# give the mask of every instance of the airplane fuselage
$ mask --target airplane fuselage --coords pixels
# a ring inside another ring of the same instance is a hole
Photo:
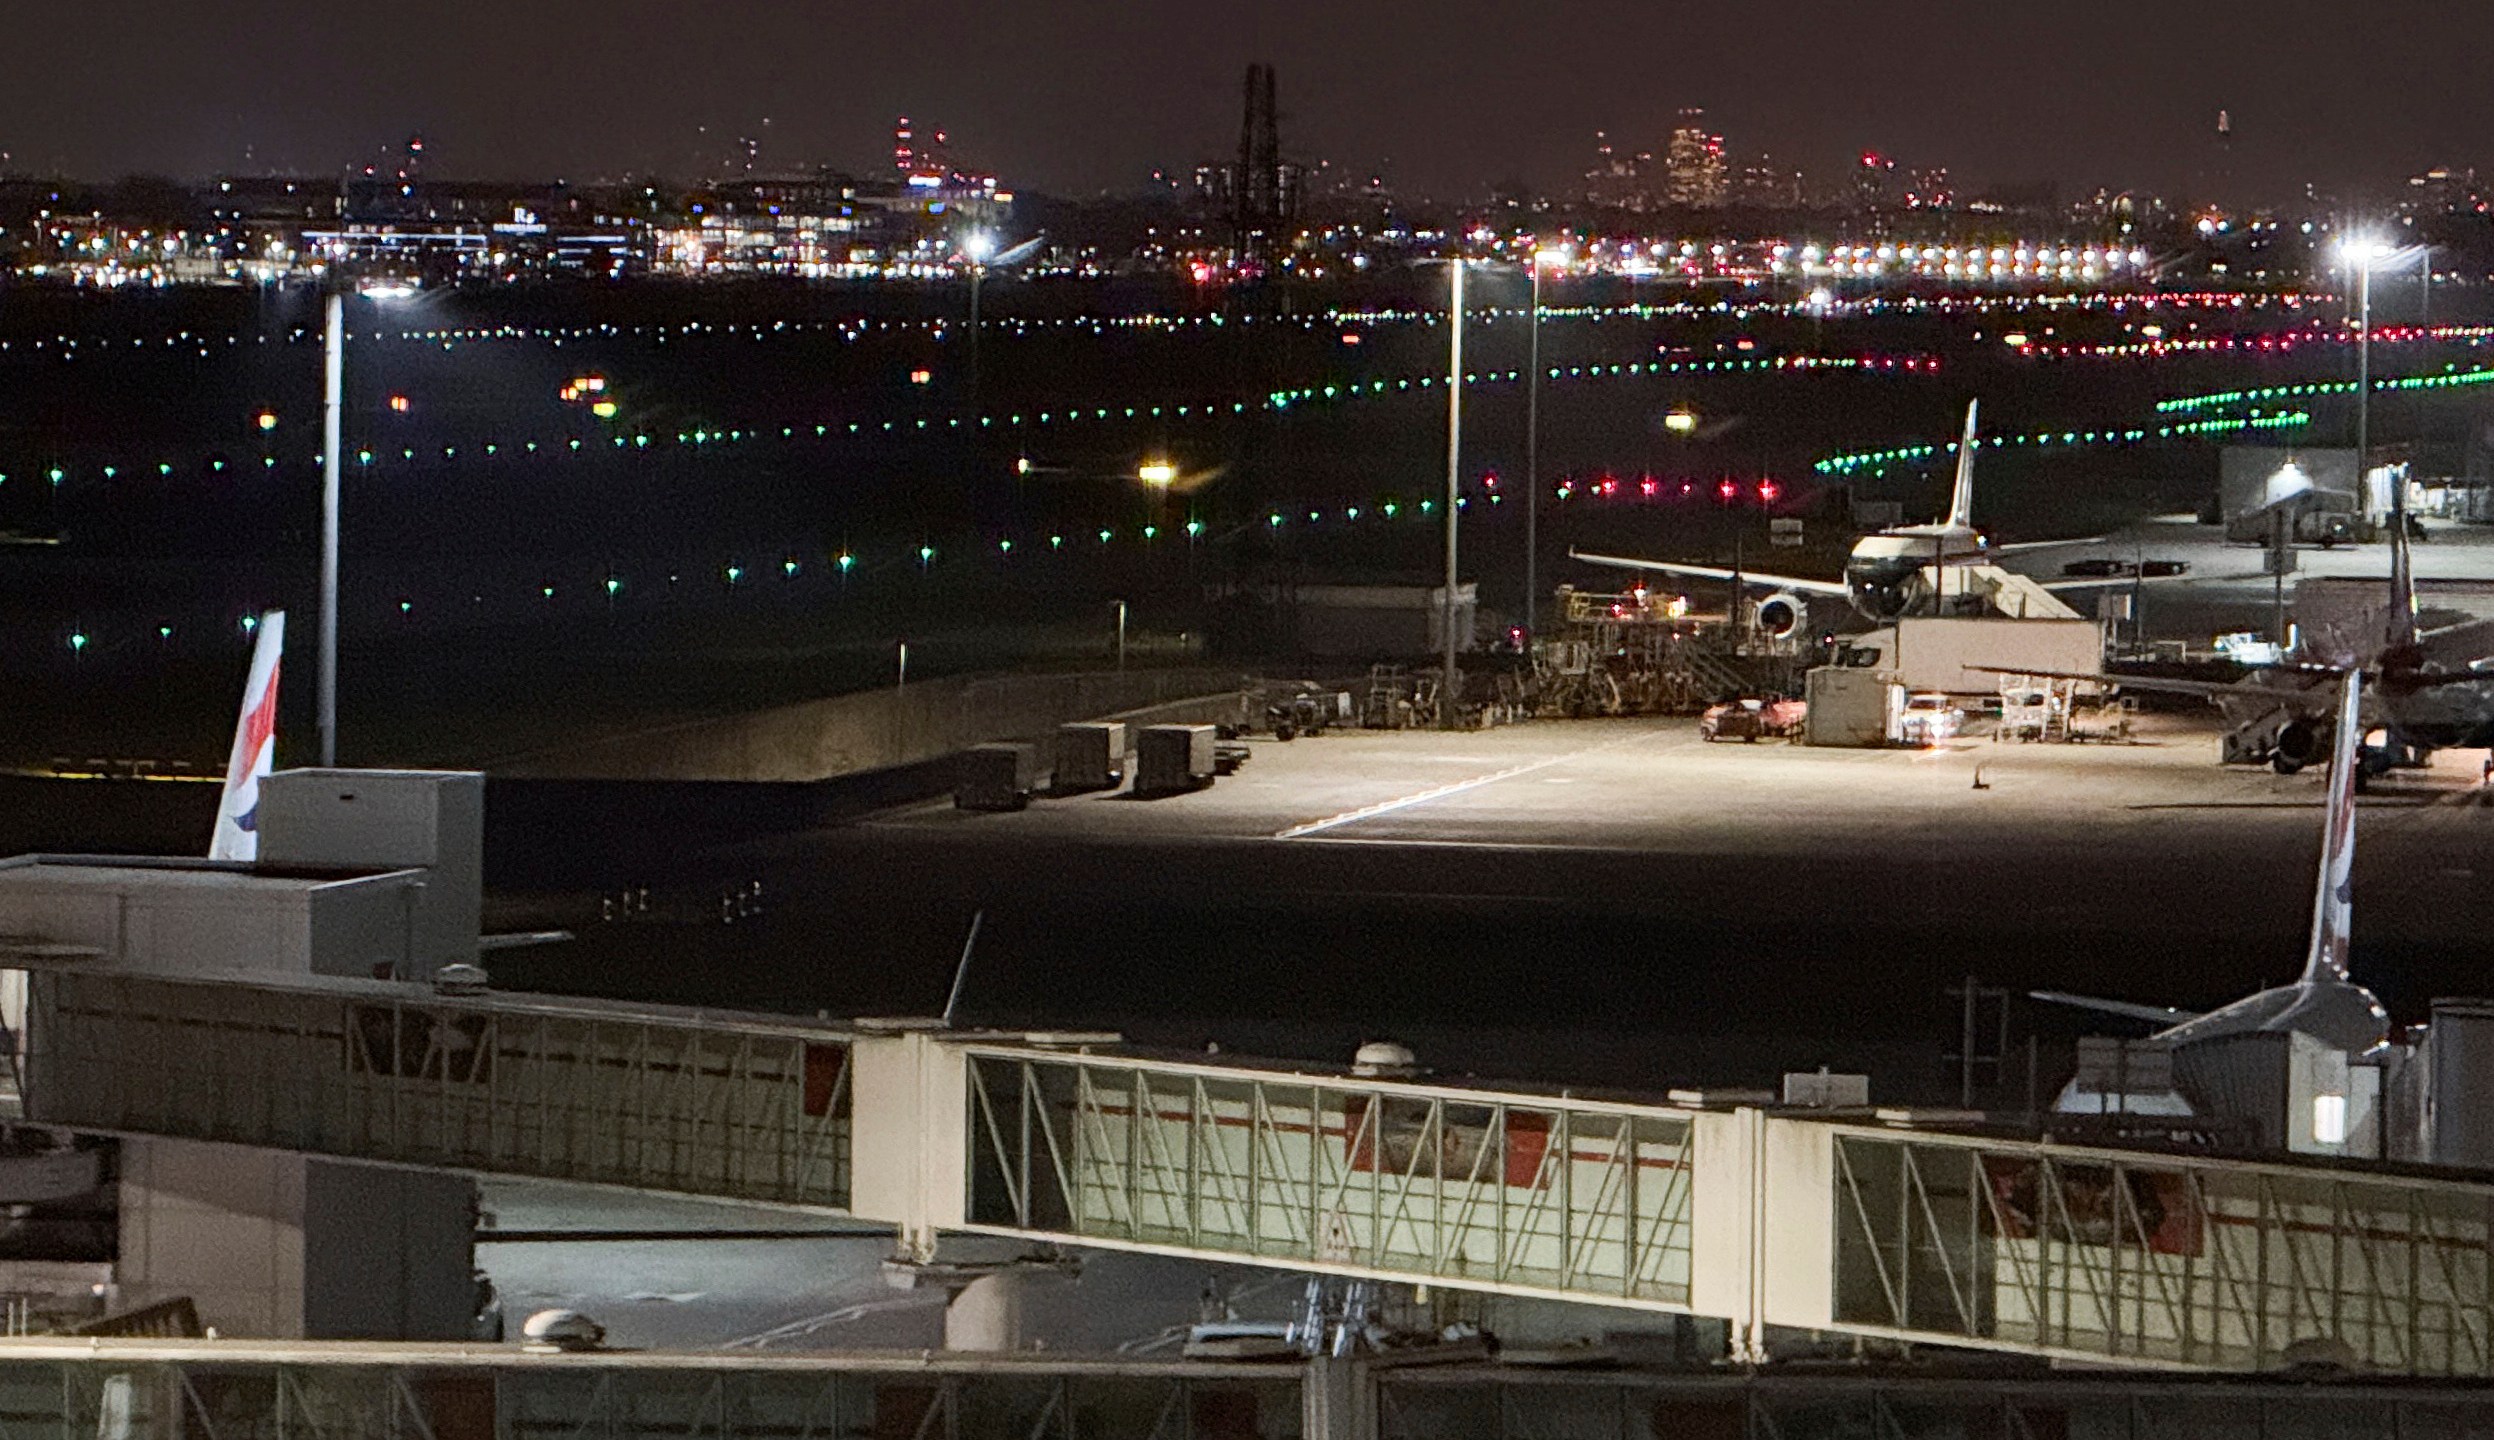
[[[1856,542],[1843,572],[1848,599],[1860,613],[1876,621],[1891,621],[1924,607],[1934,596],[1929,571],[1991,562],[1987,539],[1972,526],[1938,523],[1895,528],[1868,535]]]
[[[2387,675],[2367,696],[2363,712],[2367,732],[2384,731],[2393,747],[2402,747],[2419,758],[2444,749],[2494,749],[2494,676],[2419,686],[2410,672]],[[2283,670],[2256,674],[2247,689],[2212,697],[2232,725],[2245,726],[2276,714],[2279,705],[2326,691],[2327,679]],[[2334,733],[2332,723],[2324,715],[2307,715],[2294,719],[2275,735],[2267,759],[2282,773],[2290,773],[2323,759]]]

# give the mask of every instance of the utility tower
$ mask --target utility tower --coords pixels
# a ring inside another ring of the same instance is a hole
[[[1275,71],[1270,64],[1254,63],[1247,68],[1244,89],[1244,110],[1237,170],[1233,191],[1234,246],[1241,258],[1266,256],[1283,220],[1283,190],[1275,96]]]

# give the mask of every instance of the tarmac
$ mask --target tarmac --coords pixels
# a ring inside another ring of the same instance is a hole
[[[1700,741],[1689,718],[1547,721],[1464,733],[1335,731],[1286,743],[1260,737],[1243,769],[1200,791],[1151,800],[1120,792],[1041,797],[1020,813],[967,813],[939,800],[805,833],[672,851],[632,880],[715,915],[727,889],[768,897],[733,923],[627,924],[532,910],[527,926],[571,925],[579,944],[497,961],[497,983],[830,1014],[937,1012],[960,974],[964,1023],[1120,1029],[1142,1042],[1338,1059],[1378,1035],[1410,1040],[1435,1064],[1566,1084],[1754,1084],[1821,1063],[1872,1071],[1877,1095],[1953,1099],[1964,1077],[1935,1058],[1956,1047],[1966,981],[2016,998],[2040,988],[2206,1008],[2291,977],[2303,964],[2315,879],[2323,775],[2218,765],[2216,713],[2140,714],[2130,744],[2029,745],[1972,733],[1932,751],[1873,751]],[[2494,815],[2478,752],[2444,752],[2426,769],[2385,775],[2362,800],[2354,890],[2354,970],[2401,1022],[2422,1021],[2436,996],[2494,994]],[[2262,619],[2258,552],[2186,523],[2162,521],[2102,552],[2191,560],[2188,578],[2147,588],[2163,634]],[[2493,576],[2494,533],[2437,526],[2417,568],[2438,584]],[[2008,1046],[2050,1048],[2113,1022],[2012,998]],[[2379,577],[2386,546],[2304,552],[2307,573]],[[1989,1102],[2020,1103],[2026,1067],[2013,1057],[1983,1067]],[[2035,557],[2050,575],[2083,547]]]
[[[1968,737],[1933,751],[1855,751],[1700,741],[1690,719],[1541,722],[1477,732],[1334,732],[1285,744],[1259,739],[1245,768],[1202,791],[1146,801],[1115,793],[1041,799],[1016,814],[919,805],[841,827],[684,856],[676,876],[759,884],[764,903],[732,924],[584,923],[579,944],[496,960],[497,983],[840,1015],[940,1012],[977,921],[958,1009],[962,1023],[1120,1029],[1142,1043],[1336,1059],[1381,1034],[1413,1042],[1433,1064],[1566,1084],[1755,1084],[1822,1063],[1873,1071],[1885,1096],[1955,1094],[1936,1059],[1956,1038],[1965,979],[2015,994],[2046,988],[2182,1006],[2215,1006],[2301,969],[2318,853],[2321,776],[2218,766],[2212,720],[2143,717],[2139,744],[2035,745]],[[2377,781],[2359,817],[2354,965],[2402,1021],[2421,1019],[2434,996],[2494,991],[2482,937],[2494,930],[2494,820],[2472,753]],[[2098,1020],[2019,1000],[2009,1044],[2060,1045]],[[2020,1061],[1989,1072],[2006,1104],[2024,1096]]]
[[[1472,732],[1338,730],[1288,743],[1257,739],[1247,765],[1198,792],[1142,799],[1125,790],[1041,798],[1019,813],[968,812],[938,801],[883,815],[868,828],[1010,841],[1263,841],[1286,845],[1413,846],[1615,854],[1810,857],[1881,847],[1934,866],[2007,848],[2043,864],[2055,849],[2090,853],[2130,849],[2143,862],[2175,842],[2316,844],[2321,771],[2284,778],[2263,767],[2218,766],[2214,720],[2136,715],[2128,741],[2049,744],[1996,740],[1978,718],[1962,736],[1932,749],[1872,750],[1700,739],[1693,720],[1665,718],[1537,722]],[[2494,797],[2479,782],[2482,756],[2444,751],[2426,769],[2397,772],[2375,783],[2363,802],[2368,840],[2400,853],[2425,836],[2494,834],[2494,813],[2469,823]]]

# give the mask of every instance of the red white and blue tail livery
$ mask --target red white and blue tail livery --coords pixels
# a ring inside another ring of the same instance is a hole
[[[2349,981],[2348,955],[2351,930],[2351,892],[2356,782],[2363,763],[2362,742],[2365,731],[2360,719],[2361,673],[2352,671],[2346,675],[2334,735],[2334,751],[2329,772],[2323,845],[2307,959],[2302,978],[2307,985],[2329,981]]]
[[[258,856],[259,783],[273,768],[279,681],[285,614],[272,610],[261,616],[256,629],[257,639],[226,774],[209,855],[212,860],[251,861]]]
[[[2352,1056],[2377,1050],[2389,1036],[2389,1019],[2374,995],[2350,979],[2351,895],[2358,776],[2364,764],[2361,672],[2350,672],[2344,677],[2333,739],[2317,885],[2305,966],[2296,982],[2268,989],[2203,1015],[2053,992],[2034,992],[2037,998],[2166,1024],[2154,1037],[2173,1046],[2261,1032],[2300,1032]]]

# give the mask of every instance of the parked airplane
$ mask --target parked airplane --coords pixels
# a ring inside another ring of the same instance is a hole
[[[216,820],[208,859],[250,861],[258,856],[259,783],[273,768],[279,673],[285,617],[283,610],[262,614],[256,628],[257,637]]]
[[[2351,628],[2308,625],[2293,663],[2261,670],[2241,680],[2224,682],[2162,677],[2075,675],[2053,677],[2099,680],[2129,689],[2196,695],[2218,705],[2237,734],[2254,734],[2266,722],[2280,722],[2264,744],[2272,769],[2289,775],[2324,758],[2334,742],[2332,680],[2346,670],[2364,671],[2371,678],[2373,693],[2364,729],[2385,731],[2388,743],[2363,750],[2362,764],[2375,774],[2402,757],[2418,764],[2437,749],[2494,749],[2494,659],[2488,655],[2494,621],[2471,621],[2424,630],[2418,627],[2419,607],[2407,534],[2394,525],[2387,617],[2375,628],[2374,610]],[[2257,749],[2244,758],[2263,758]]]
[[[2371,991],[2353,982],[2348,971],[2356,778],[2360,761],[2362,677],[2350,671],[2341,686],[2324,817],[2323,842],[2306,960],[2300,977],[2292,984],[2270,988],[2211,1012],[2199,1014],[2053,992],[2035,992],[2034,998],[2164,1023],[2155,1040],[2182,1043],[2257,1032],[2301,1032],[2349,1055],[2367,1053],[2387,1041],[2388,1017]]]
[[[1941,607],[1952,591],[1947,577],[1952,569],[1993,564],[2003,555],[2026,550],[2089,543],[2085,538],[1994,546],[1971,520],[1979,402],[1970,401],[1958,452],[1950,512],[1943,521],[1889,528],[1861,537],[1853,547],[1841,582],[1597,554],[1570,549],[1571,558],[1603,566],[1739,583],[1779,592],[1758,606],[1759,624],[1772,631],[1786,632],[1798,626],[1805,608],[1800,596],[1844,598],[1866,617],[1881,622]],[[2104,588],[2106,580],[2092,579],[2051,583],[2046,589]]]

